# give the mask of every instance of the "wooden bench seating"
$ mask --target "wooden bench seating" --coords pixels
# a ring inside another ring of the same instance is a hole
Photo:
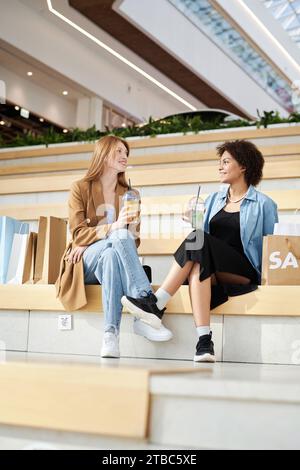
[[[191,184],[215,183],[219,182],[218,166],[212,162],[208,165],[200,164],[197,166],[190,166],[155,168],[142,170],[130,170],[126,173],[130,178],[132,183],[135,187],[160,186]],[[7,177],[1,179],[0,190],[0,195],[7,195],[27,193],[49,192],[68,191],[73,182],[84,176],[81,172],[77,174],[64,174],[29,177]],[[274,161],[266,163],[264,169],[264,180],[300,178],[300,159],[299,160]]]
[[[71,147],[66,149],[67,151],[61,155],[70,157],[67,161],[41,162],[33,164],[20,165],[0,166],[0,177],[12,175],[35,174],[56,172],[67,172],[83,170],[87,170],[89,163],[89,159],[81,160],[72,160],[72,156],[76,155],[79,146],[73,146],[74,150],[73,154],[69,153]],[[140,167],[147,168],[154,165],[164,165],[177,163],[181,163],[213,161],[217,160],[216,149],[209,150],[178,152],[143,155],[134,155],[129,158],[129,165],[138,168]],[[281,160],[284,156],[284,161],[288,161],[292,157],[300,157],[300,144],[287,144],[289,145],[265,146],[261,146],[260,148],[267,161],[274,157]],[[32,155],[28,155],[27,158],[33,158],[38,156],[33,149]],[[56,156],[55,152],[51,155],[51,149],[47,149],[50,156]],[[0,153],[0,161],[3,160],[3,154]],[[87,145],[82,147],[86,151]],[[91,155],[93,149],[89,149]],[[8,161],[10,157],[8,153]]]
[[[216,315],[233,315],[274,316],[300,316],[300,286],[259,286],[258,290],[247,294],[235,297],[231,297],[229,301],[213,310],[212,313]],[[0,310],[14,310],[47,311],[60,312],[65,310],[60,302],[56,297],[54,285],[43,285],[39,284],[33,285],[25,284],[27,285],[0,285]],[[191,314],[192,310],[189,298],[188,286],[182,286],[168,304],[166,314]],[[98,313],[102,311],[101,306],[101,286],[86,286],[88,303],[80,312],[93,312]],[[155,290],[159,286],[154,286]]]

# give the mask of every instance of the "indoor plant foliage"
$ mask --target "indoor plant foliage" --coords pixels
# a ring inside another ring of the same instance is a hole
[[[84,131],[77,128],[71,129],[66,134],[54,131],[52,127],[44,133],[37,135],[30,132],[24,134],[20,134],[8,143],[0,136],[0,148],[39,145],[45,145],[72,142],[92,142],[97,140],[104,135],[111,134],[124,138],[149,136],[154,137],[158,135],[165,134],[181,133],[185,134],[191,132],[198,133],[202,131],[254,126],[267,128],[269,125],[287,123],[300,123],[300,113],[292,113],[288,118],[282,118],[278,112],[270,111],[272,112],[265,112],[261,115],[258,111],[258,119],[254,121],[249,121],[245,119],[236,119],[225,122],[220,118],[216,118],[210,121],[204,120],[198,115],[190,117],[182,115],[178,115],[158,120],[154,120],[151,116],[146,124],[130,126],[125,128],[117,128],[111,129],[107,128],[102,132],[97,130],[94,126]]]

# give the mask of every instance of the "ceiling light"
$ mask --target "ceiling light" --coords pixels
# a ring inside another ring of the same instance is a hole
[[[15,106],[15,110],[18,111],[20,110],[20,107],[19,106]]]
[[[68,95],[68,91],[66,90],[65,90],[61,93],[66,96]]]
[[[44,122],[44,118],[39,118],[40,123],[41,122]]]
[[[32,76],[33,74],[33,72],[29,71],[27,73],[28,76]]]
[[[91,40],[99,46],[127,65],[141,75],[164,91],[183,104],[193,111],[197,111],[197,108],[177,94],[153,77],[137,66],[133,63],[128,60],[116,51],[85,30],[65,16],[52,7],[52,0],[47,0],[48,10],[53,14]]]
[[[5,123],[2,119],[0,122],[0,126],[1,124],[2,126],[6,124]]]
[[[24,118],[28,119],[30,114],[30,113],[27,109],[23,108],[21,108],[20,113],[20,115]]]
[[[66,133],[64,134],[68,133],[68,129],[63,129],[63,133]]]

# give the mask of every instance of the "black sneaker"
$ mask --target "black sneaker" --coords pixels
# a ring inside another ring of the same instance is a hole
[[[216,362],[216,360],[214,350],[214,344],[212,340],[212,333],[211,331],[209,335],[204,335],[200,337],[196,347],[196,353],[194,357],[194,361],[197,362]]]
[[[161,319],[165,310],[165,308],[161,310],[157,307],[157,297],[152,293],[147,296],[136,299],[128,296],[122,296],[121,302],[125,309],[136,317],[142,319],[146,323],[154,328],[159,329],[161,325]]]

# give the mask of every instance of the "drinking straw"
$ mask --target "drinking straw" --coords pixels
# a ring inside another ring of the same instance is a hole
[[[129,179],[129,190],[131,190],[132,189],[130,177]]]
[[[197,206],[199,198],[201,187],[201,185],[199,185],[197,196],[196,201],[196,206]]]

